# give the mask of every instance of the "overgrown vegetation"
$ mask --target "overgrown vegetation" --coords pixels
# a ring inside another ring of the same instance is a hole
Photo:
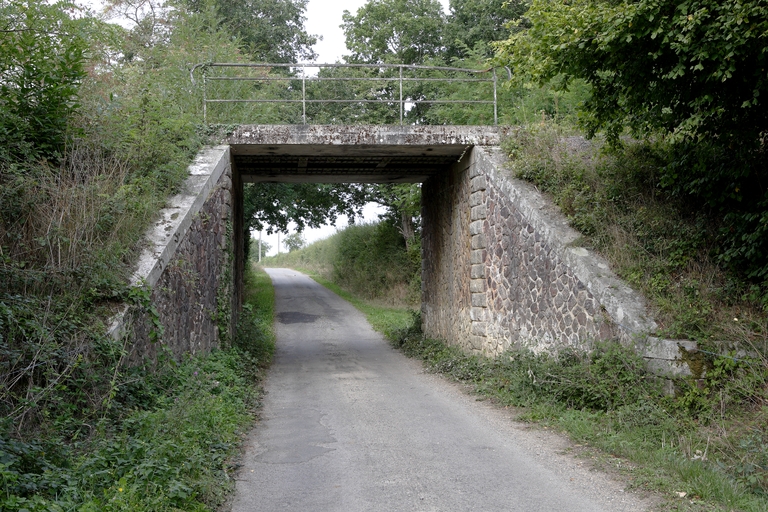
[[[768,83],[765,78],[768,7],[763,0],[628,0],[624,1],[580,0],[565,3],[549,0],[534,0],[525,15],[517,19],[512,36],[497,45],[497,61],[514,67],[516,81],[549,84],[554,80],[566,91],[574,79],[586,82],[592,91],[580,110],[580,121],[590,137],[601,130],[615,147],[627,131],[640,140],[664,141],[668,148],[663,165],[656,167],[655,178],[671,198],[697,203],[697,209],[707,217],[719,219],[714,247],[719,264],[751,282],[764,302],[768,303],[768,187],[766,183],[766,136],[768,128]]]
[[[306,269],[361,297],[385,302],[391,305],[416,304],[420,299],[420,261],[421,255],[419,239],[407,249],[403,237],[398,231],[393,220],[385,220],[375,224],[352,225],[330,237],[302,249],[268,258],[262,262],[266,266],[285,266]]]
[[[35,430],[36,436],[9,436],[6,424],[0,436],[0,509],[10,511],[128,511],[215,510],[234,486],[229,474],[243,434],[252,421],[259,397],[257,384],[271,359],[274,348],[273,319],[273,293],[270,280],[265,273],[251,270],[246,274],[245,303],[232,347],[203,356],[189,356],[178,362],[166,355],[161,358],[152,372],[143,367],[120,367],[120,349],[103,341],[103,361],[114,372],[109,396],[103,397],[104,403],[92,403],[101,396],[91,396],[86,373],[77,373],[79,380],[64,379],[53,393],[54,406],[46,407],[46,432]],[[90,372],[98,377],[103,371],[90,367]]]
[[[159,347],[160,360],[128,368],[126,340],[115,340],[106,335],[108,321],[123,302],[151,308],[148,289],[126,285],[141,236],[155,214],[186,177],[186,167],[202,144],[220,134],[199,125],[202,89],[189,81],[189,70],[195,63],[222,60],[242,61],[241,42],[223,28],[210,4],[190,13],[183,2],[153,3],[149,9],[125,10],[129,2],[110,2],[111,8],[124,11],[135,25],[130,29],[108,24],[70,2],[32,2],[8,0],[0,3],[0,329],[0,510],[201,510],[214,508],[226,490],[226,460],[238,440],[236,432],[247,424],[253,402],[252,378],[256,368],[268,361],[268,347],[249,353],[237,342],[208,357],[175,361]],[[259,346],[268,346],[269,336],[257,338],[268,321],[251,322],[254,305],[240,327]],[[153,342],[162,345],[162,330],[153,328]]]
[[[549,122],[518,130],[506,144],[515,175],[532,182],[542,191],[550,194],[574,227],[584,235],[581,242],[604,255],[618,274],[640,290],[651,300],[662,333],[668,337],[696,339],[704,349],[720,353],[732,350],[744,350],[765,355],[768,351],[768,316],[759,291],[737,273],[731,273],[718,266],[718,240],[722,219],[706,215],[697,203],[684,200],[667,191],[659,182],[661,170],[669,161],[669,147],[662,143],[627,142],[623,150],[605,151],[599,139],[589,142]]]
[[[196,128],[197,91],[178,87],[178,83],[188,83],[188,63],[226,55],[239,56],[237,45],[229,35],[207,29],[211,13],[193,15],[182,9],[167,9],[163,26],[140,21],[132,32],[100,22],[67,2],[46,3],[3,1],[2,83],[11,92],[3,94],[0,132],[7,152],[0,154],[0,390],[0,411],[11,429],[31,436],[39,428],[53,428],[60,409],[93,409],[96,417],[111,395],[112,367],[122,365],[123,346],[104,338],[105,324],[120,301],[134,301],[140,296],[126,284],[139,239],[157,210],[186,176],[186,167],[206,136]],[[29,52],[15,52],[29,43]],[[32,102],[36,108],[26,108],[24,102]]]

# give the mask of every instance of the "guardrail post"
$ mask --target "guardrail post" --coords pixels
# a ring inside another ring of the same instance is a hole
[[[497,97],[497,77],[496,70],[494,67],[493,72],[493,94],[494,116],[494,126],[498,126],[498,120]]]
[[[399,65],[399,94],[400,116],[400,125],[404,124],[403,123],[404,104],[403,103],[403,67]]]
[[[305,69],[306,68],[302,67],[302,98],[303,120],[303,124],[305,125],[307,124],[306,117],[306,86],[305,88],[306,78]]]

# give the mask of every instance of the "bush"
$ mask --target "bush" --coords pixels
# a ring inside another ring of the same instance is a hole
[[[88,21],[72,19],[67,11],[75,8],[73,3],[62,1],[50,4],[43,2],[24,2],[12,0],[0,4],[0,16],[4,21],[0,51],[0,149],[0,160],[16,161],[49,159],[56,160],[60,157],[66,140],[69,117],[77,110],[78,87],[85,77],[86,27]]]
[[[376,224],[351,226],[338,233],[337,251],[333,263],[334,272],[333,277],[334,282],[358,295],[369,299],[386,297],[393,294],[411,303],[419,297],[413,293],[415,286],[411,283],[419,273],[420,265],[420,258],[414,258],[414,254],[420,256],[420,247],[414,247],[409,254],[402,236],[393,223],[383,221]]]
[[[48,391],[50,396],[43,412],[50,430],[32,440],[12,431],[13,424],[0,425],[0,509],[10,511],[56,511],[211,510],[221,504],[232,485],[229,460],[237,451],[243,429],[251,422],[251,410],[257,405],[258,390],[254,384],[270,361],[274,347],[272,289],[268,277],[249,271],[245,291],[247,305],[241,316],[234,348],[199,357],[188,357],[178,362],[168,358],[161,360],[155,369],[116,366],[120,353],[109,353],[116,347],[102,346],[113,381],[101,383],[106,394],[88,397],[94,390],[88,379],[99,381],[105,373],[89,363]],[[104,400],[101,404],[89,403],[86,398]]]

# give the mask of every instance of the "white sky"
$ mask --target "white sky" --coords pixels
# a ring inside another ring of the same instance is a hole
[[[306,19],[305,26],[308,33],[322,37],[314,47],[318,57],[316,63],[336,63],[347,52],[341,27],[343,10],[347,10],[354,14],[365,4],[367,0],[309,0],[305,14]],[[337,229],[347,225],[347,217],[340,217],[337,222],[336,226],[327,226],[317,229],[308,229],[303,233],[308,243],[333,235]],[[364,222],[376,221],[384,209],[374,204],[368,204],[364,210]],[[262,236],[273,248],[269,255],[277,253],[278,235],[267,235],[265,231]],[[88,5],[99,11],[103,5],[103,0],[79,0],[81,4]],[[444,11],[448,12],[449,0],[440,0]],[[285,248],[280,246],[280,252],[285,252]],[[253,233],[254,238],[258,238],[258,233]],[[281,235],[281,242],[285,235]]]

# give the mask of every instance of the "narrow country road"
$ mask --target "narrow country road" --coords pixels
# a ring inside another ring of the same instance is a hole
[[[261,421],[249,436],[233,505],[233,512],[278,511],[509,511],[606,512],[646,510],[648,504],[602,474],[588,469],[585,461],[559,454],[568,444],[555,436],[517,424],[502,410],[478,401],[436,376],[424,373],[420,365],[391,348],[356,309],[306,276],[288,269],[268,269],[276,291],[277,343],[276,359],[265,384],[267,392]]]

